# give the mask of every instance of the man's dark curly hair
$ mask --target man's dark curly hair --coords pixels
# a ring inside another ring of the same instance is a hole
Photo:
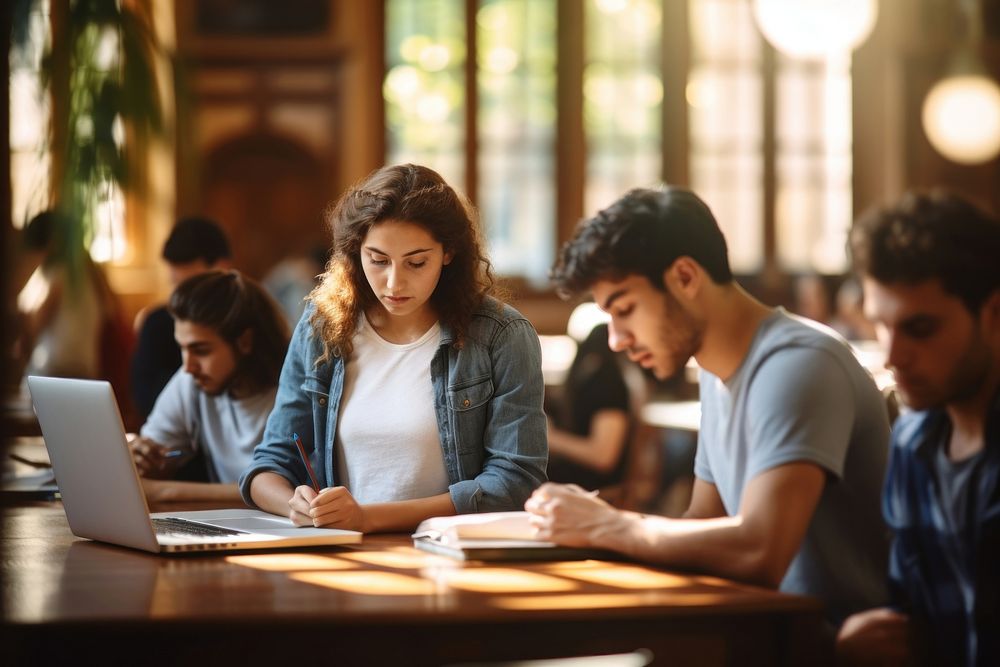
[[[276,303],[260,284],[234,270],[226,271],[214,270],[192,276],[181,283],[170,296],[169,311],[174,318],[210,328],[235,349],[239,338],[248,330],[252,331],[253,346],[250,354],[239,358],[238,373],[250,383],[255,391],[266,389],[277,385],[289,342],[288,326]]]
[[[893,207],[872,209],[857,220],[850,233],[850,245],[855,271],[888,286],[894,283],[915,284],[934,279],[940,280],[943,289],[961,300],[969,311],[975,315],[989,296],[1000,287],[1000,221],[955,194],[938,191],[931,193],[908,193]]]
[[[707,205],[691,191],[677,187],[667,186],[660,189],[633,189],[613,204],[579,226],[573,238],[562,247],[550,276],[561,296],[568,298],[590,289],[599,280],[619,280],[633,274],[644,276],[658,289],[665,289],[662,278],[663,274],[679,257],[686,256],[698,262],[718,285],[734,280],[728,261],[726,242],[716,220]]]

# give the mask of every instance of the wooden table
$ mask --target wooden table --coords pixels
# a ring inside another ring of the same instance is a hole
[[[511,564],[462,563],[416,551],[406,535],[366,536],[362,545],[267,554],[159,556],[73,538],[59,501],[32,501],[4,508],[0,533],[0,575],[3,579],[0,642],[5,665],[90,663],[169,664],[380,664],[427,665],[628,652],[642,648],[652,651],[656,664],[743,665],[817,664],[825,652],[820,639],[821,613],[819,602],[713,578],[676,573],[624,562],[589,561]]]

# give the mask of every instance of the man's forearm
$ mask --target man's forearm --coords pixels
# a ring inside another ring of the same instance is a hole
[[[238,487],[234,484],[205,483],[182,481],[142,479],[143,488],[148,500],[152,502],[167,502],[206,501],[243,504]]]
[[[786,564],[776,563],[764,540],[738,516],[707,519],[673,519],[662,517],[641,515],[633,512],[618,512],[615,521],[591,529],[590,539],[595,546],[618,551],[636,559],[681,569],[697,571],[764,586],[776,587],[783,576]]]

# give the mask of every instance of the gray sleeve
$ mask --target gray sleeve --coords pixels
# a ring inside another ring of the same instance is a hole
[[[699,434],[696,449],[694,468],[694,473],[695,477],[709,483],[716,484],[705,456],[701,438]]]
[[[715,480],[711,472],[704,445],[704,438],[706,426],[705,417],[706,412],[714,414],[712,403],[713,397],[707,387],[713,377],[703,371],[699,371],[699,396],[702,418],[698,434],[694,465],[694,471],[695,477],[711,484],[715,484]]]
[[[193,450],[195,435],[189,426],[194,422],[188,412],[193,401],[190,393],[193,388],[192,381],[182,369],[178,369],[159,395],[147,420],[140,430],[142,436],[168,448],[174,449]]]
[[[794,462],[811,462],[821,467],[837,478],[841,478],[855,419],[855,394],[847,372],[831,353],[811,347],[789,347],[777,351],[762,362],[754,376],[748,394],[747,437],[751,447],[746,474],[751,478],[771,468]]]

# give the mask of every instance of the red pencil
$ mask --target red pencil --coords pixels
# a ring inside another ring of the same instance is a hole
[[[309,457],[297,433],[293,433],[293,438],[311,481],[313,489],[319,494],[320,490],[318,481],[310,462]]]

